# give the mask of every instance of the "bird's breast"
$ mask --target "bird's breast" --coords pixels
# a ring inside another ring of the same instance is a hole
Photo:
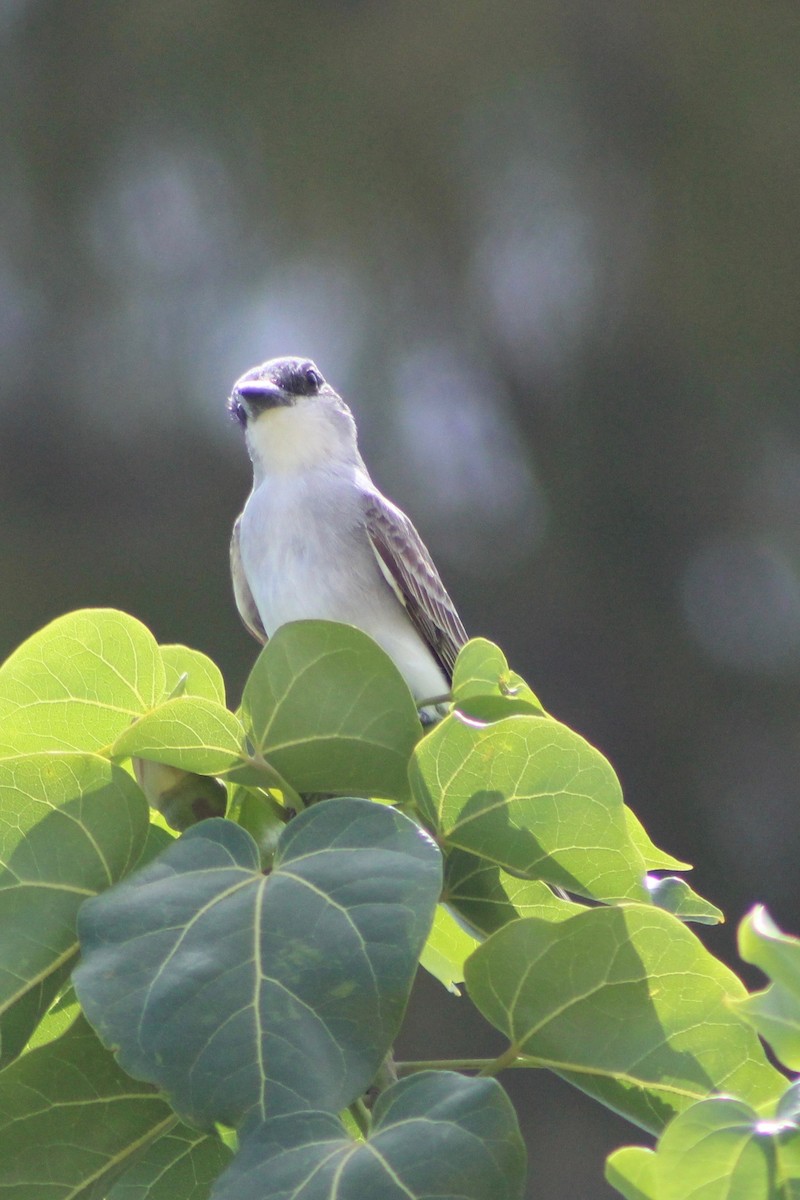
[[[286,621],[310,618],[353,621],[352,609],[360,596],[370,592],[377,566],[350,488],[337,486],[336,481],[316,480],[302,482],[279,479],[264,480],[249,498],[242,517],[241,546],[243,569],[268,635]]]

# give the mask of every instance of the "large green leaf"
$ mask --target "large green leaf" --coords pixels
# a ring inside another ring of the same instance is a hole
[[[110,886],[130,871],[142,852],[148,833],[148,811],[144,796],[128,774],[99,756],[88,754],[41,754],[0,760],[0,1013],[39,989],[50,976],[60,974],[77,949],[75,925],[77,911],[83,901]],[[52,990],[43,1003],[52,999]]]
[[[759,967],[772,981],[769,987],[737,1002],[737,1011],[756,1028],[761,1035],[768,1040],[778,1058],[793,1070],[800,1070],[800,940],[782,932],[772,920],[763,906],[756,906],[742,921],[739,928],[739,950],[743,959]]]
[[[53,621],[22,644],[0,668],[0,756],[44,750],[97,751],[111,743],[130,722],[154,706],[164,693],[165,671],[158,645],[145,625],[117,610],[80,610]]]
[[[630,898],[646,901],[644,860],[629,838],[620,788],[614,772],[602,755],[574,732],[555,721],[517,715],[484,727],[455,714],[442,721],[416,748],[410,770],[413,793],[422,816],[444,846],[466,850],[523,877],[543,879],[573,892],[606,901]]]
[[[0,1074],[0,1194],[14,1200],[103,1200],[108,1187],[144,1150],[149,1143],[178,1124],[174,1113],[150,1085],[135,1082],[126,1075],[81,1018],[62,1037],[24,1055]]]
[[[526,1158],[514,1111],[505,1092],[493,1079],[469,1079],[450,1072],[424,1072],[401,1081],[382,1093],[374,1108],[372,1129],[366,1142],[356,1142],[346,1136],[340,1122],[332,1114],[316,1111],[274,1119],[257,1128],[245,1141],[230,1168],[219,1178],[212,1200],[343,1200],[494,1200],[516,1200],[522,1196]]]
[[[661,910],[637,905],[589,909],[561,923],[528,918],[505,925],[478,948],[465,965],[468,993],[485,1017],[509,1038],[509,1055],[551,1069],[648,1130],[658,1131],[675,1113],[716,1091],[734,1092],[759,1107],[782,1092],[786,1080],[769,1065],[756,1036],[732,1010],[729,1001],[745,992],[737,977],[706,951],[694,934],[676,918]]]
[[[321,802],[293,819],[280,837],[272,873],[260,872],[258,849],[248,833],[230,821],[210,820],[194,827],[154,862],[118,888],[85,905],[79,918],[83,959],[73,979],[84,1009],[106,1043],[117,1046],[123,1067],[169,1092],[179,1112],[204,1129],[216,1121],[236,1127],[244,1118],[311,1106],[339,1110],[354,1100],[372,1081],[399,1027],[421,949],[429,930],[441,885],[440,853],[416,825],[394,809],[362,800],[346,799]]]
[[[488,935],[505,924],[520,917],[536,916],[548,920],[563,920],[583,910],[584,906],[557,896],[547,884],[539,880],[526,880],[510,875],[484,859],[460,850],[450,850],[445,857],[445,883],[443,899],[480,933]]]
[[[417,710],[407,685],[390,658],[366,634],[348,625],[319,621],[299,621],[282,626],[264,647],[245,686],[242,703],[242,720],[255,747],[299,792],[352,792],[403,800],[408,794],[407,762],[421,731]]]
[[[221,774],[242,762],[244,732],[239,721],[231,712],[215,701],[196,696],[180,696],[166,701],[127,727],[115,741],[111,749],[112,758],[121,759],[133,756],[156,761],[181,769],[208,775]]]

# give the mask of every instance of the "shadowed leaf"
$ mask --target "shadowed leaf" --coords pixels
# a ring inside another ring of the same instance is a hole
[[[513,1108],[503,1089],[494,1080],[466,1078],[447,1072],[424,1072],[394,1084],[375,1102],[373,1126],[366,1144],[348,1138],[336,1116],[317,1111],[273,1119],[255,1130],[243,1143],[239,1154],[217,1184],[212,1200],[268,1200],[298,1196],[306,1200],[496,1200],[520,1200],[524,1183],[525,1153]]]
[[[105,1042],[118,1047],[121,1064],[135,1076],[152,1081],[170,1093],[177,1109],[203,1128],[217,1121],[235,1127],[249,1114],[258,1119],[282,1110],[321,1106],[336,1111],[350,1103],[371,1083],[399,1027],[419,955],[430,927],[441,886],[440,854],[418,827],[393,809],[359,799],[323,801],[301,814],[282,832],[272,874],[261,874],[257,847],[247,832],[229,821],[212,820],[193,827],[160,857],[126,883],[83,907],[80,920],[82,961],[74,977],[80,1000]]]

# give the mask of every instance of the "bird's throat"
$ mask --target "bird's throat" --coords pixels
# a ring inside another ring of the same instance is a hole
[[[289,474],[326,464],[336,454],[339,433],[325,412],[313,409],[302,409],[292,406],[265,410],[248,423],[246,435],[248,448],[256,476]]]

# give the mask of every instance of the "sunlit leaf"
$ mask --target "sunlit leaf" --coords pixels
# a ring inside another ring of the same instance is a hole
[[[71,613],[52,622],[23,643],[0,668],[0,756],[43,750],[95,751],[107,746],[136,718],[153,707],[164,692],[165,672],[160,651],[150,631],[133,617],[115,610],[91,609]]]
[[[437,908],[432,929],[423,949],[420,960],[421,965],[450,991],[459,994],[458,984],[464,980],[464,963],[479,943],[476,937],[470,935],[458,922],[445,906],[440,904]]]
[[[283,1109],[319,1106],[337,1111],[353,1101],[372,1081],[397,1031],[442,883],[439,851],[414,823],[393,809],[362,800],[344,799],[321,802],[296,817],[282,833],[272,873],[263,875],[253,838],[233,822],[212,820],[193,827],[153,863],[119,887],[83,907],[80,920],[82,961],[73,979],[84,1009],[106,1043],[120,1047],[120,1061],[127,1070],[162,1087],[192,1122],[208,1129],[215,1121],[236,1127],[248,1114],[260,1118]]]
[[[674,876],[662,877],[646,876],[646,882],[649,895],[655,905],[673,914],[684,921],[705,924],[717,924],[724,921],[724,915],[721,910],[695,893],[683,879]]]
[[[366,1143],[351,1140],[335,1116],[317,1111],[276,1118],[257,1128],[243,1143],[239,1154],[218,1182],[213,1200],[267,1200],[302,1196],[303,1200],[457,1200],[522,1200],[526,1157],[514,1112],[506,1093],[494,1080],[467,1078],[448,1072],[424,1072],[400,1081],[382,1093],[375,1104],[372,1129]]]
[[[656,1190],[655,1174],[655,1152],[647,1148],[638,1146],[626,1146],[612,1153],[606,1161],[605,1176],[608,1182],[628,1200],[659,1200],[660,1193]]]
[[[76,914],[83,901],[115,883],[132,869],[142,852],[149,829],[147,805],[140,789],[126,772],[93,754],[35,754],[0,760],[0,1013],[37,989],[54,973],[62,981],[63,969],[77,951]]]
[[[220,774],[241,762],[244,732],[237,718],[217,702],[200,697],[180,696],[163,703],[126,728],[115,741],[111,749],[112,758],[121,759],[133,756],[153,760],[188,771],[209,775]]]
[[[642,856],[648,871],[665,870],[691,870],[691,865],[676,858],[655,846],[636,815],[629,807],[625,806],[626,829],[631,840]]]
[[[609,901],[627,897],[647,901],[644,863],[628,836],[620,788],[613,770],[601,754],[570,729],[552,720],[519,716],[481,727],[454,714],[441,722],[416,748],[410,770],[413,793],[421,814],[444,846],[466,850],[511,872],[563,886],[569,892]]]
[[[778,1200],[775,1188],[777,1160],[776,1145],[768,1123],[762,1126],[757,1115],[749,1105],[733,1098],[712,1098],[694,1105],[677,1117],[666,1129],[657,1146],[654,1169],[658,1197],[666,1200],[743,1200]]]
[[[734,1092],[758,1107],[781,1093],[786,1081],[767,1061],[757,1037],[732,1011],[729,1001],[745,992],[738,978],[708,952],[686,925],[659,909],[635,905],[589,909],[561,923],[526,918],[504,926],[479,947],[465,965],[469,995],[487,1019],[508,1037],[510,1050],[535,1065],[548,1067],[646,1129],[657,1131],[678,1111],[718,1090]]]
[[[160,650],[165,670],[165,698],[172,694],[180,679],[185,675],[186,679],[182,694],[187,696],[200,697],[213,701],[224,707],[226,702],[224,681],[220,670],[211,659],[199,651],[179,644],[160,645]]]
[[[785,934],[776,926],[763,906],[756,906],[742,921],[739,928],[739,948],[742,958],[758,967],[773,981],[769,987],[739,1001],[736,1006],[737,1012],[752,1024],[770,1044],[778,1058],[792,1070],[800,1070],[800,939]]]
[[[521,676],[511,670],[504,655],[498,646],[483,638],[475,638],[466,643],[459,652],[454,668],[452,684],[452,696],[455,706],[473,712],[468,703],[476,698],[487,698],[499,701],[506,701],[518,712],[527,710],[535,714],[546,715],[539,700]],[[500,717],[502,710],[498,705],[496,720]],[[510,707],[505,715],[511,715],[512,711]]]
[[[415,704],[405,681],[389,657],[367,635],[350,626],[324,621],[300,621],[281,626],[263,649],[246,684],[242,701],[242,717],[247,733],[259,752],[300,792],[352,792],[403,800],[408,794],[407,767],[411,750],[422,732]]]

